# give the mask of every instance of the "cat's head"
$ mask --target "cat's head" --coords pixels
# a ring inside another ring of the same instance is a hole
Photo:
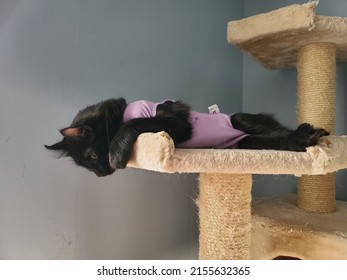
[[[49,146],[45,145],[46,148],[51,150],[60,151],[62,155],[71,157],[77,165],[84,167],[93,172],[98,176],[104,176],[112,174],[115,170],[109,163],[109,146],[110,142],[122,124],[123,114],[127,104],[123,98],[111,99],[89,106],[78,113],[69,127],[59,130],[63,137],[61,141]]]

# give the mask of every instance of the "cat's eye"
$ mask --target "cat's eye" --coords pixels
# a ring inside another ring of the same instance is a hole
[[[94,152],[92,152],[90,156],[91,159],[93,160],[97,160],[98,158],[97,154]]]

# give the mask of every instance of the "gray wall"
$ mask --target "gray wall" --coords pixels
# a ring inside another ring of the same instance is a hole
[[[289,126],[294,127],[297,125],[296,112],[296,94],[297,90],[296,69],[282,70],[268,70],[247,56],[244,56],[243,81],[243,110],[249,112],[257,112],[261,111],[274,113],[280,121]],[[292,176],[274,176],[261,175],[253,177],[254,181],[253,195],[259,197],[265,197],[290,192],[296,192],[296,178]],[[336,116],[336,135],[347,134],[347,78],[347,63],[338,63],[337,68]],[[288,5],[305,3],[309,1],[291,0],[264,0],[260,1],[254,0],[245,0],[245,7],[244,12],[246,17],[280,8]],[[340,16],[347,17],[347,1],[343,0],[321,0],[317,9],[317,14],[331,16]],[[337,174],[337,183],[336,188],[337,194],[337,198],[341,200],[347,200],[347,171],[339,171]]]
[[[242,110],[242,54],[226,43],[226,25],[229,20],[243,18],[243,1],[217,0],[148,0],[144,1],[124,0],[24,0],[2,0],[0,4],[0,246],[0,259],[136,259],[169,258],[183,259],[196,257],[196,208],[194,202],[196,195],[196,177],[192,175],[167,175],[132,169],[121,171],[106,178],[97,178],[94,174],[77,167],[68,159],[56,159],[43,148],[43,144],[50,144],[61,138],[57,129],[67,126],[80,108],[109,97],[124,96],[130,101],[141,98],[157,101],[167,98],[180,98],[192,104],[195,109],[205,111],[208,105],[218,103],[223,111],[232,112]]]

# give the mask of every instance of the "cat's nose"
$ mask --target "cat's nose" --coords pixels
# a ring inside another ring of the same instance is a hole
[[[116,170],[115,168],[111,167],[110,166],[110,171],[109,175],[114,173]]]
[[[117,170],[111,167],[106,171],[105,170],[99,171],[101,170],[95,170],[94,173],[99,177],[105,177],[105,176],[113,174],[113,173]]]

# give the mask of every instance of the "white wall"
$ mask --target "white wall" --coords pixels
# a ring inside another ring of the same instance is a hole
[[[226,24],[231,19],[242,18],[243,1],[220,0],[216,1],[200,0],[99,0],[2,0],[0,4],[0,232],[0,259],[136,259],[169,258],[182,259],[195,257],[196,250],[190,250],[196,242],[196,209],[193,201],[196,197],[196,178],[192,175],[167,175],[131,169],[119,172],[106,178],[97,178],[94,174],[77,167],[68,159],[56,159],[43,148],[43,144],[50,144],[61,138],[57,129],[67,126],[80,108],[109,97],[124,96],[130,101],[142,98],[156,101],[168,98],[180,98],[192,104],[195,109],[203,110],[217,101],[223,111],[234,112],[242,109],[242,54],[226,44]]]

